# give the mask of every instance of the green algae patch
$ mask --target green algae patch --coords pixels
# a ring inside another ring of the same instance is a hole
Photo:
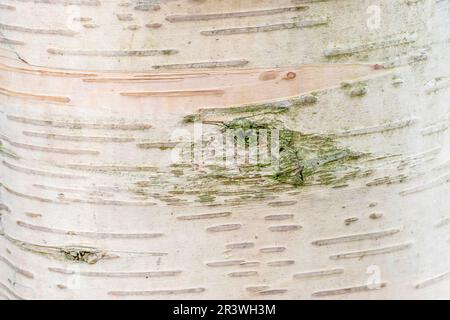
[[[291,116],[298,113],[300,109],[316,104],[321,94],[312,93],[281,101],[227,108],[203,109],[195,114],[186,116],[183,120],[184,124],[205,124],[208,134],[219,136],[212,139],[215,143],[223,141],[225,146],[215,149],[211,142],[211,148],[216,151],[213,157],[217,162],[216,166],[199,166],[203,169],[187,175],[201,188],[206,187],[220,190],[231,187],[251,188],[256,193],[257,191],[273,193],[273,188],[284,190],[306,186],[323,185],[342,188],[348,186],[347,182],[371,174],[363,167],[361,159],[370,156],[353,150],[340,144],[338,137],[330,134],[312,133],[305,133],[293,128]],[[342,83],[342,89],[349,92],[356,88],[365,88],[365,82],[360,81],[353,83]],[[194,144],[208,147],[208,142],[193,141]],[[240,158],[230,164],[229,155]],[[231,150],[232,147],[238,150]]]
[[[304,134],[289,130],[281,130],[280,134],[279,157],[275,172],[271,177],[275,180],[281,183],[286,183],[298,186],[316,182],[325,185],[336,183],[339,181],[339,173],[348,170],[351,166],[355,164],[362,154],[354,152],[346,148],[339,147],[337,143],[332,136],[309,134]]]
[[[265,183],[291,185],[297,187],[314,184],[327,185],[344,185],[346,181],[357,177],[365,172],[358,167],[358,160],[365,155],[340,146],[335,136],[320,134],[306,134],[286,128],[280,120],[267,119],[263,117],[258,119],[240,118],[221,124],[221,133],[233,132],[236,146],[247,150],[251,145],[256,146],[261,140],[261,133],[264,132],[264,138],[269,144],[270,154],[264,158],[259,155],[257,164],[241,164],[235,171],[224,167],[213,171],[208,177],[221,180],[228,185],[237,184],[259,179],[259,183]]]

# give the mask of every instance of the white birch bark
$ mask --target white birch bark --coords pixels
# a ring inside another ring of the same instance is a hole
[[[448,103],[450,95],[449,32],[450,4],[449,0],[330,0],[326,1],[276,0],[0,0],[0,231],[0,299],[249,299],[450,298],[449,207],[450,154],[449,139],[450,116]],[[221,149],[227,133],[240,128],[252,130],[247,137],[231,137],[244,163],[221,162],[223,153],[234,154],[235,149]],[[249,144],[249,158],[245,164],[245,144]]]

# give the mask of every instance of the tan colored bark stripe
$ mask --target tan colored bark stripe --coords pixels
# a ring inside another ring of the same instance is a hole
[[[38,126],[45,126],[58,128],[77,129],[93,129],[116,130],[146,130],[152,128],[151,124],[139,123],[131,123],[127,124],[115,123],[87,123],[68,121],[60,120],[56,120],[34,119],[15,116],[11,115],[7,115],[8,120],[20,123]]]
[[[225,94],[225,90],[215,89],[208,90],[195,90],[173,91],[154,91],[132,92],[122,92],[121,94],[122,96],[137,97],[183,97],[190,96],[213,95],[221,95]]]
[[[201,293],[205,291],[205,289],[203,288],[190,288],[186,289],[163,289],[159,290],[141,291],[112,291],[108,292],[109,295],[118,296],[139,296],[160,295],[178,295],[196,293]]]
[[[0,37],[0,43],[8,45],[18,45],[22,46],[26,44],[25,43],[21,41],[14,40],[2,37]]]
[[[4,88],[0,87],[0,94],[7,96],[19,98],[31,99],[41,101],[53,102],[62,103],[68,103],[70,102],[70,98],[61,96],[54,96],[40,95],[31,93],[19,92]]]
[[[177,22],[198,21],[202,21],[224,19],[232,18],[251,17],[269,15],[273,15],[288,12],[298,12],[307,10],[309,8],[306,6],[297,6],[293,7],[289,7],[272,9],[261,10],[247,11],[236,12],[218,13],[204,14],[182,15],[171,15],[166,17],[166,20],[170,22]]]
[[[360,234],[350,235],[339,237],[325,239],[313,241],[312,244],[315,245],[320,246],[332,244],[336,244],[348,242],[358,241],[370,239],[376,239],[393,235],[398,233],[402,230],[398,229],[393,229],[391,230],[390,230],[375,232]]]
[[[96,74],[92,73],[80,73],[69,71],[63,71],[40,69],[29,68],[13,66],[1,63],[0,64],[0,70],[4,71],[8,71],[24,73],[33,74],[44,76],[67,77],[87,77],[96,76]]]
[[[403,244],[373,249],[343,253],[330,256],[330,259],[335,260],[345,259],[360,258],[367,256],[377,255],[391,253],[401,251],[410,248],[412,244],[410,243],[405,243],[407,244]]]
[[[374,287],[375,288],[370,288],[369,286],[365,285],[361,286],[351,287],[339,289],[326,290],[313,293],[313,296],[317,297],[321,297],[339,295],[354,293],[359,292],[363,292],[376,291],[378,290]],[[385,287],[387,284],[382,282],[379,286],[380,289]]]
[[[248,33],[267,32],[283,30],[292,29],[298,29],[310,27],[315,26],[324,25],[328,23],[328,19],[317,19],[319,20],[314,20],[295,23],[283,23],[271,25],[257,26],[252,27],[232,28],[212,30],[205,31],[201,31],[201,34],[206,36],[229,35],[244,34]]]
[[[91,56],[114,57],[122,57],[127,56],[142,57],[164,55],[171,55],[176,54],[179,52],[173,49],[157,50],[88,50],[70,50],[54,48],[50,48],[46,50],[50,54],[59,55],[82,56]]]
[[[77,32],[71,30],[57,29],[45,29],[31,28],[20,26],[13,25],[3,24],[0,23],[0,29],[4,30],[20,32],[36,34],[52,35],[67,36],[73,36],[77,34]]]
[[[17,9],[13,6],[8,5],[0,4],[0,9],[5,10],[10,10],[12,11]]]
[[[13,264],[13,263],[4,257],[0,255],[0,261],[1,261],[11,268],[11,269],[20,274],[30,279],[34,278],[34,275],[30,272],[22,269]]]
[[[164,235],[160,233],[140,233],[132,234],[112,233],[90,232],[72,231],[57,229],[50,228],[42,226],[33,225],[22,221],[17,221],[17,225],[31,230],[49,233],[65,235],[87,237],[85,238],[104,239],[149,239],[161,237]]]
[[[343,274],[345,269],[341,268],[337,268],[335,269],[321,270],[313,271],[298,273],[293,275],[294,279],[302,279],[307,278],[322,277],[336,275]]]
[[[30,2],[34,3],[51,4],[69,5],[88,6],[100,6],[101,2],[98,0],[15,0],[13,1],[24,2]]]
[[[139,278],[143,277],[144,278],[167,277],[171,277],[179,275],[183,271],[155,271],[133,272],[101,272],[79,271],[67,269],[48,267],[49,271],[62,274],[70,275],[74,275],[74,274],[82,276],[91,277],[119,278]]]

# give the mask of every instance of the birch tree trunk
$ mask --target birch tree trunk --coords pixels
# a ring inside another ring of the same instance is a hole
[[[383,299],[450,298],[449,208],[450,152],[450,125],[449,0],[172,0],[0,0],[0,185],[0,298],[7,299],[341,299],[356,298]]]

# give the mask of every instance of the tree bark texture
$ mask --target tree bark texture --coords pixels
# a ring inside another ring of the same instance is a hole
[[[442,0],[84,0],[0,0],[0,299],[249,299],[450,298],[450,188],[450,121],[449,0]],[[244,160],[223,164],[231,148],[222,148],[224,140],[232,143],[231,159],[241,152]],[[256,154],[257,165],[250,160]]]

